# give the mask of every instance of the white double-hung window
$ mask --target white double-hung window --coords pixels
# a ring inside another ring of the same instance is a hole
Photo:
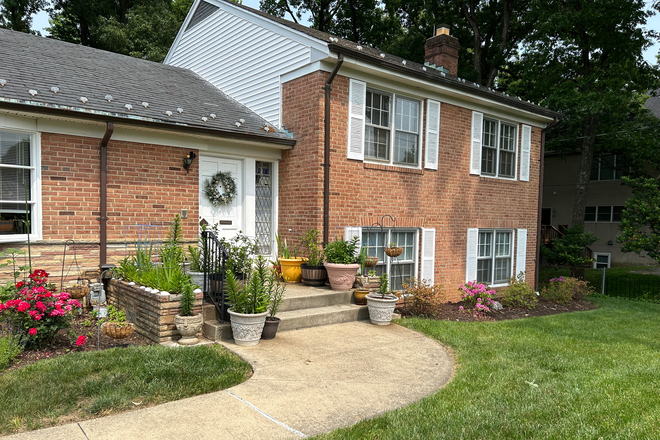
[[[472,119],[472,132],[470,174],[509,179],[516,179],[518,156],[520,156],[520,173],[519,180],[524,181],[529,181],[530,156],[531,152],[531,127],[527,125],[522,125],[520,131],[521,138],[520,147],[520,154],[518,154],[518,129],[517,125],[485,116],[479,112],[473,112]]]
[[[33,239],[40,239],[41,223],[39,150],[38,146],[39,138],[37,134],[0,129],[0,242],[22,241],[27,239],[27,233]]]
[[[468,229],[467,242],[466,281],[475,281],[494,286],[506,285],[510,277],[526,271],[527,229]]]
[[[348,143],[348,158],[401,166],[419,167],[421,159],[422,102],[412,98],[367,87],[366,83],[351,79],[350,84]],[[439,119],[439,106],[435,113]],[[435,134],[437,138],[437,127]]]

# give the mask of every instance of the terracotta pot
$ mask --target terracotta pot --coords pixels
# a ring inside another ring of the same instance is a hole
[[[268,312],[265,312],[257,314],[243,314],[234,312],[232,309],[229,309],[230,321],[234,340],[237,345],[244,346],[254,346],[258,344],[262,334]]]
[[[177,330],[181,335],[181,337],[178,342],[181,345],[193,345],[199,342],[196,336],[201,330],[203,322],[203,318],[202,314],[191,316],[187,316],[175,315],[175,323]]]
[[[281,322],[280,318],[274,318],[266,320],[261,337],[261,339],[267,340],[271,340],[275,338],[278,328],[280,322]]]
[[[327,272],[325,266],[311,266],[306,264],[302,264],[301,267],[302,280],[305,285],[312,286],[324,286],[327,278]]]
[[[361,265],[357,264],[344,264],[324,263],[328,273],[328,277],[331,285],[332,290],[342,290],[346,291],[351,289],[356,278],[357,272]]]
[[[279,258],[282,274],[286,282],[293,283],[297,283],[302,281],[301,264],[304,263],[304,259],[299,257],[298,258],[292,259]]]
[[[367,305],[367,301],[366,296],[370,293],[370,289],[355,289],[354,292],[355,303],[358,305]]]
[[[389,295],[384,298],[379,294],[370,294],[366,296],[368,305],[370,320],[373,325],[390,325],[396,305],[399,298],[393,295]]]
[[[14,225],[14,221],[12,220],[0,220],[0,233],[9,233],[13,231]]]

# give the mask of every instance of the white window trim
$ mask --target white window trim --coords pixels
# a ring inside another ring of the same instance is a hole
[[[497,132],[496,136],[497,146],[496,150],[497,152],[495,161],[496,169],[496,175],[486,174],[481,169],[480,176],[482,177],[507,180],[513,181],[518,180],[518,164],[519,156],[518,152],[519,146],[519,138],[520,124],[518,124],[488,115],[484,115],[482,119],[482,126],[481,130],[482,134],[481,157],[483,161],[483,134],[484,132],[483,125],[486,121],[497,122]],[[511,150],[514,154],[513,167],[514,172],[512,177],[504,176],[499,176],[499,157],[501,145],[500,146],[501,136],[501,130],[502,124],[512,127],[514,136],[513,143],[514,148]]]
[[[348,159],[354,159],[361,160],[366,163],[370,163],[395,167],[421,170],[423,166],[422,162],[423,160],[422,150],[426,139],[425,133],[423,133],[425,112],[424,99],[412,96],[404,93],[400,93],[377,86],[373,87],[368,83],[364,83],[366,88],[365,94],[366,96],[366,90],[391,96],[390,125],[390,132],[389,136],[390,146],[390,160],[380,160],[372,158],[368,158],[364,155],[365,151],[366,135],[366,98],[363,106],[364,112],[362,115],[362,158],[351,157],[350,151]],[[395,126],[396,104],[397,97],[401,97],[418,103],[419,112],[418,117],[418,130],[417,134],[418,138],[417,164],[413,165],[409,165],[402,163],[394,163],[394,145],[396,130]],[[349,151],[351,141],[350,137],[351,133],[349,129]],[[349,106],[350,104],[350,91],[349,89]],[[349,124],[351,115],[349,111]],[[355,82],[359,81],[351,80]]]
[[[595,269],[597,268],[597,264],[603,264],[601,263],[597,263],[597,257],[600,256],[604,255],[608,257],[607,267],[609,270],[611,263],[611,253],[598,252],[594,252],[593,255],[594,256],[593,267]]]
[[[41,176],[41,133],[33,131],[12,128],[0,126],[0,131],[19,133],[30,135],[30,152],[32,165],[29,168],[35,172],[30,172],[31,180],[31,190],[30,199],[33,201],[32,206],[31,230],[33,231],[29,236],[30,241],[37,241],[42,239],[42,199]],[[7,243],[26,242],[28,239],[28,234],[8,234],[6,235],[0,235],[0,243]]]
[[[514,276],[516,259],[516,229],[496,228],[479,228],[477,234],[477,254],[476,263],[478,269],[478,261],[486,258],[478,256],[478,235],[483,232],[492,232],[492,254],[489,258],[493,263],[491,267],[492,274],[494,278],[495,264],[494,265],[495,258],[495,237],[498,232],[507,232],[511,233],[510,250],[510,272],[508,277],[511,278]],[[484,283],[491,287],[499,287],[508,286],[508,281],[503,283]]]

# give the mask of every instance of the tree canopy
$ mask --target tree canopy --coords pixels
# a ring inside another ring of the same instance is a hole
[[[2,0],[0,3],[0,27],[17,31],[28,33],[34,33],[31,28],[32,24],[32,15],[40,11],[46,6],[46,0]]]
[[[660,262],[660,183],[656,179],[645,177],[634,178],[624,178],[624,183],[632,188],[634,194],[626,203],[623,213],[620,227],[621,233],[617,238],[617,242],[622,244],[622,252],[646,253],[652,258]]]

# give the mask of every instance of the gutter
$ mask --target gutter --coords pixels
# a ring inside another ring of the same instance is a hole
[[[537,243],[536,250],[535,273],[535,284],[534,289],[538,291],[539,280],[540,258],[541,223],[542,217],[543,195],[544,164],[545,146],[545,136],[547,131],[555,126],[559,123],[559,119],[556,118],[553,122],[549,123],[541,132],[540,155],[539,189],[537,220]]]
[[[324,162],[321,164],[324,169],[324,195],[323,218],[323,247],[329,242],[329,231],[330,209],[329,199],[330,197],[330,159],[331,123],[331,85],[344,61],[342,53],[339,51],[337,62],[334,67],[324,86],[325,94],[324,149]]]
[[[147,127],[163,131],[169,131],[180,134],[189,133],[216,137],[220,136],[233,139],[265,142],[285,147],[292,148],[297,141],[290,138],[279,138],[210,128],[182,123],[173,123],[165,121],[160,121],[147,118],[122,116],[118,113],[113,113],[97,111],[79,111],[68,108],[58,108],[45,103],[31,104],[4,101],[0,98],[0,108],[15,111],[63,117],[75,119],[109,122],[117,124]]]
[[[114,124],[108,120],[105,133],[100,143],[100,217],[96,217],[100,224],[100,262],[99,267],[102,268],[107,264],[107,223],[108,219],[107,212],[107,146],[114,130]]]
[[[476,86],[450,75],[442,73],[431,68],[427,68],[427,71],[415,70],[402,64],[400,65],[367,53],[335,44],[329,42],[328,46],[331,51],[341,52],[354,58],[391,71],[402,73],[408,76],[420,78],[429,81],[436,82],[454,89],[485,98],[508,105],[518,109],[527,111],[531,113],[553,118],[561,117],[561,114],[547,108],[496,92],[490,91],[485,87]]]

